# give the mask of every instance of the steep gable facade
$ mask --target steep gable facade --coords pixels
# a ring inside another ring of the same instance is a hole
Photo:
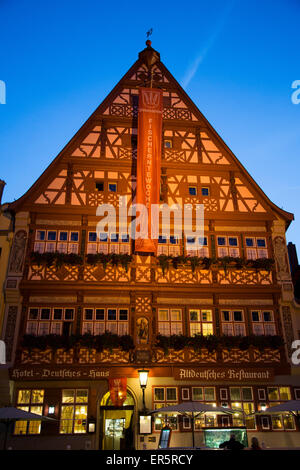
[[[39,435],[44,448],[65,448],[66,436],[76,449],[85,445],[89,423],[95,423],[95,433],[88,435],[93,449],[143,448],[145,440],[137,425],[142,406],[152,409],[189,400],[236,407],[236,414],[228,419],[217,415],[199,419],[195,425],[199,443],[204,441],[205,427],[246,426],[249,432],[262,433],[265,442],[276,443],[279,439],[274,431],[293,430],[292,439],[296,442],[299,437],[298,425],[290,418],[254,417],[250,414],[276,402],[299,397],[300,387],[291,375],[292,342],[297,337],[292,285],[284,233],[294,217],[272,203],[162,63],[159,54],[148,44],[135,63],[25,195],[9,206],[15,218],[15,231],[5,286],[6,308],[3,337],[6,342],[10,379],[14,385],[13,402],[16,406],[36,407],[38,412],[48,414],[50,405],[58,424],[48,431],[45,423],[33,426],[28,423],[16,425],[12,442],[20,449],[23,445],[20,435]],[[164,227],[159,239],[157,256],[136,252],[134,243],[118,221],[113,238],[97,236],[97,208],[103,204],[111,204],[119,214],[119,196],[126,196],[128,207],[136,203],[139,93],[141,86],[163,90],[163,117],[160,202],[170,205],[204,204],[204,244],[196,253],[189,250],[189,239],[164,236]],[[173,430],[172,445],[178,445],[191,434],[191,423],[171,415],[166,418]],[[146,444],[156,448],[165,417],[155,417]],[[138,379],[138,371],[142,366],[150,372],[143,404]],[[113,386],[125,387],[125,402],[116,404],[113,398]]]

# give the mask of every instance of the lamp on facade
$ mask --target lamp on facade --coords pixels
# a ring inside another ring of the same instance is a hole
[[[143,394],[143,408],[144,412],[146,410],[145,401],[145,390],[147,386],[147,385],[149,370],[141,369],[143,370],[138,370],[140,386],[142,390]]]

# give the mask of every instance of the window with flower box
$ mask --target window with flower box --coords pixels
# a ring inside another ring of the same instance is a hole
[[[104,334],[106,331],[115,334],[122,336],[123,335],[127,335],[129,331],[129,308],[125,307],[119,308],[112,307],[106,308],[100,307],[84,308],[83,317],[82,330],[82,334],[87,334],[97,335]]]
[[[178,391],[177,387],[171,387],[164,386],[160,387],[153,387],[153,407],[157,410],[164,407],[178,404]],[[154,431],[160,431],[165,424],[168,424],[172,430],[178,430],[178,419],[176,413],[156,413],[154,421]]]
[[[61,405],[60,426],[60,434],[82,434],[87,432],[88,401],[88,389],[66,389],[62,391],[62,401]]]
[[[208,309],[189,309],[189,326],[190,336],[201,335],[205,336],[214,334],[213,331],[213,317],[212,310]]]
[[[253,334],[258,335],[276,335],[276,327],[274,319],[274,312],[272,311],[268,311],[254,310],[256,311],[251,311],[251,315]]]
[[[159,257],[159,255],[176,256],[180,256],[181,254],[181,244],[179,238],[176,236],[170,236],[168,237],[164,235],[160,235],[158,239],[158,249],[157,253]]]
[[[107,233],[100,233],[98,238],[97,232],[88,232],[87,253],[90,254],[95,254],[100,253],[107,254],[111,253],[120,254],[131,254],[131,249],[130,238],[128,234],[119,234],[115,233],[110,235],[109,237]]]
[[[162,335],[168,336],[173,335],[179,335],[183,333],[182,316],[182,309],[164,308],[158,308],[158,333]]]
[[[217,237],[218,253],[218,257],[221,257],[220,258],[229,256],[230,257],[240,257],[240,253],[238,241],[238,237],[230,236],[219,236]]]
[[[203,237],[199,237],[197,241],[197,247],[196,244],[196,237],[189,236],[186,238],[185,245],[185,255],[188,256],[197,256],[203,258],[209,258],[209,254],[208,239],[206,236]]]
[[[268,258],[268,252],[266,240],[265,238],[255,237],[245,237],[245,241],[246,255],[247,259],[253,260],[261,258]]]
[[[221,310],[222,326],[222,332],[224,335],[235,336],[245,336],[246,332],[244,313],[242,310]]]
[[[72,324],[74,320],[74,308],[64,307],[29,307],[28,312],[26,330],[26,334],[39,335],[39,336],[51,334],[63,335],[69,335],[72,330]]]
[[[17,391],[17,402],[16,407],[24,411],[33,413],[39,415],[43,416],[44,394],[44,390],[40,389],[22,389]],[[41,421],[37,420],[30,421],[15,421],[14,434],[17,435],[40,434],[41,428]]]
[[[35,233],[34,251],[39,253],[50,252],[71,253],[78,254],[79,250],[79,231],[69,230],[51,230],[37,229]]]

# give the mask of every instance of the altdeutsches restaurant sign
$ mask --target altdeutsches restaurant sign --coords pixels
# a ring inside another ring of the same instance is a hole
[[[238,383],[239,382],[273,381],[274,375],[274,370],[270,368],[200,368],[177,368],[175,371],[174,378],[178,380],[198,380],[210,382],[219,381],[225,381]]]

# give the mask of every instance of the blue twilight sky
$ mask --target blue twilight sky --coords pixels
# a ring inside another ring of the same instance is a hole
[[[300,255],[300,206],[299,202],[300,182],[300,106],[292,103],[292,83],[300,78],[299,36],[300,0],[247,0],[181,1],[175,0],[143,2],[139,1],[65,0],[0,0],[0,79],[6,83],[7,92],[6,105],[0,104],[0,177],[7,182],[2,202],[15,200],[29,188],[105,97],[137,58],[138,52],[145,47],[146,31],[153,27],[152,44],[161,54],[161,59],[242,163],[274,203],[295,214],[295,219],[287,233],[287,240],[297,242]]]

